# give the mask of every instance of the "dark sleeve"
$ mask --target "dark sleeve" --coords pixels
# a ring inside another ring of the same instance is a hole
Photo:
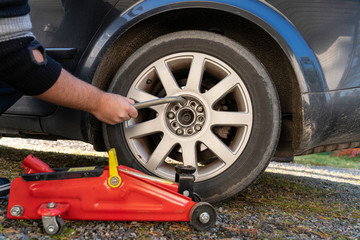
[[[0,43],[0,80],[21,92],[28,95],[38,95],[43,93],[46,91],[55,83],[59,76],[61,71],[61,65],[45,54],[45,51],[38,41],[31,37],[26,37],[24,38],[15,39]],[[42,52],[45,58],[45,61],[41,63],[37,63],[32,53],[32,49],[37,49]]]

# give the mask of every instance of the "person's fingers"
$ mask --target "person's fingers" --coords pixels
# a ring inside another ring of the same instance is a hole
[[[129,112],[129,116],[132,118],[136,118],[138,116],[138,112],[136,108],[135,107],[131,105],[130,111]]]
[[[134,104],[136,102],[132,99],[131,99],[124,97],[127,102],[131,104]]]
[[[136,102],[134,100],[124,97],[122,98],[125,99],[126,102],[130,104],[129,105],[127,109],[126,110],[128,114],[130,117],[131,118],[136,118],[138,116],[138,112],[136,108],[132,105]]]

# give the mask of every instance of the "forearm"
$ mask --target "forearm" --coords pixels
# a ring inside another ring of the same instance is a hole
[[[99,119],[99,120],[109,124],[114,124],[129,120],[131,118],[137,117],[137,111],[132,105],[134,101],[119,95],[104,92],[97,88],[75,77],[63,69],[58,79],[50,89],[36,97],[55,104],[72,108],[89,112]]]
[[[24,94],[36,96],[43,100],[51,102],[56,104],[89,112],[101,121],[110,124],[114,124],[126,121],[137,116],[137,112],[135,108],[131,106],[133,101],[119,95],[104,92],[87,83],[80,80],[61,68],[61,65],[45,55],[42,48],[31,48],[32,38],[23,38],[8,41],[0,44],[3,48],[0,47],[0,56],[5,56],[0,58],[0,78],[1,80]],[[7,52],[9,48],[5,48],[4,45],[11,45],[13,51]]]
[[[72,108],[89,112],[93,112],[98,106],[101,95],[101,91],[93,86],[82,81],[73,76],[65,70],[62,68],[59,78],[51,88],[42,94],[36,96],[41,99],[55,104]]]

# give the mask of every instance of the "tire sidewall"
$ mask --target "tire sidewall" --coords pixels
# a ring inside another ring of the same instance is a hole
[[[211,202],[221,201],[234,195],[248,186],[258,177],[268,164],[275,150],[279,136],[280,126],[280,109],[276,90],[270,78],[262,64],[246,49],[237,43],[223,36],[213,33],[197,31],[187,31],[165,35],[146,44],[132,55],[117,72],[109,88],[109,92],[118,93],[126,96],[134,81],[142,71],[156,60],[171,54],[182,52],[197,52],[210,55],[223,61],[236,71],[243,81],[250,95],[253,109],[253,127],[247,144],[239,158],[227,169],[217,176],[204,181],[195,183],[195,191],[205,200]],[[104,125],[104,137],[107,148],[116,147],[120,163],[149,173],[132,155],[124,136],[122,124],[113,126]]]

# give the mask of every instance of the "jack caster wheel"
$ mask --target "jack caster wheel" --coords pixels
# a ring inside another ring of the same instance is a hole
[[[46,216],[43,216],[42,219],[44,231],[49,235],[55,235],[60,234],[63,230],[65,224],[63,219],[59,216],[50,217]]]
[[[205,202],[200,202],[195,204],[192,208],[190,212],[190,222],[191,224],[196,230],[201,231],[206,231],[212,228],[214,225],[216,221],[216,217],[217,217],[215,209],[209,203]]]

